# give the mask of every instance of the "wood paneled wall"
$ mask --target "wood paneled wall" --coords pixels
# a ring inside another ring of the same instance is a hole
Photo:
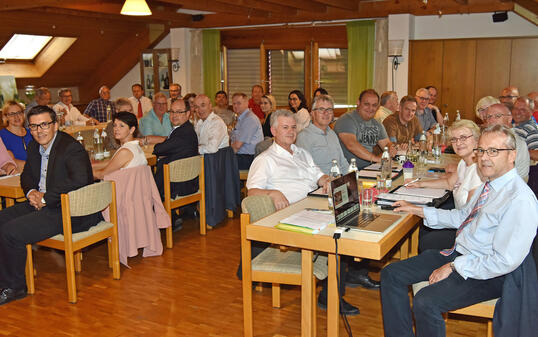
[[[474,108],[477,101],[485,95],[498,96],[503,88],[512,85],[519,87],[521,96],[538,89],[538,37],[530,38],[506,38],[431,40],[410,41],[409,93],[413,95],[418,88],[433,85],[439,89],[437,102],[443,112],[448,112],[452,121],[455,116],[456,110],[460,110],[463,118],[475,120]]]

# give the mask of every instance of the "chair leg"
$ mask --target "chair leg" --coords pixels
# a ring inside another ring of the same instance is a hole
[[[67,279],[67,283],[68,299],[70,303],[77,303],[76,284],[75,277],[74,254],[72,251],[65,251],[66,273]]]
[[[111,242],[112,238],[110,236],[107,240],[108,259],[108,261],[109,268],[113,268],[112,251],[112,247]]]
[[[82,253],[80,250],[76,252],[74,252],[74,266],[75,272],[80,273],[81,271],[81,267]]]
[[[317,315],[317,286],[317,280],[315,276],[313,276],[312,287],[312,320],[312,337],[316,337],[317,323],[316,319]]]
[[[200,213],[200,234],[202,235],[206,235],[206,223],[205,204],[205,200],[206,199],[202,198],[199,203]]]
[[[234,217],[234,213],[233,210],[226,210],[227,212],[227,216],[228,218],[232,218]]]
[[[170,226],[165,229],[166,231],[166,247],[170,249],[173,248],[173,240],[172,227]]]
[[[490,319],[488,319],[487,324],[487,337],[493,337],[492,320]]]
[[[28,294],[35,294],[34,274],[33,257],[32,252],[32,245],[27,243],[26,248],[27,252],[26,271],[26,276],[27,290]]]
[[[112,264],[113,274],[113,279],[119,280],[121,276],[120,272],[119,251],[119,241],[117,229],[113,230],[113,234],[109,239],[109,251],[111,254],[109,257],[109,261],[111,260]]]
[[[272,306],[275,308],[280,308],[280,284],[276,283],[273,283],[272,286]]]

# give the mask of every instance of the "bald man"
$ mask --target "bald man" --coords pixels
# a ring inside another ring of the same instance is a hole
[[[224,148],[229,146],[229,138],[226,125],[222,118],[216,115],[213,111],[211,101],[208,96],[203,94],[196,96],[194,102],[194,110],[197,115],[198,119],[195,125],[195,130],[198,137],[199,145],[199,153],[202,154],[216,153],[219,149]]]

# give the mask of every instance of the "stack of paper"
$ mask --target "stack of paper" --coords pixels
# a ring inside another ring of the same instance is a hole
[[[275,226],[276,228],[286,230],[299,232],[311,234],[315,234],[322,230],[330,224],[335,224],[334,214],[326,212],[320,212],[309,210],[303,210],[280,221],[280,223]]]

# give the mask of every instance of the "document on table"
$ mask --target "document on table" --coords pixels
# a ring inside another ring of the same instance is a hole
[[[275,227],[281,229],[310,233],[315,234],[327,227],[330,224],[335,223],[334,214],[326,212],[321,212],[309,210],[302,210],[280,221]]]
[[[381,164],[379,163],[374,163],[364,168],[364,170],[377,171],[381,171]],[[393,164],[392,167],[392,171],[395,172],[399,172],[403,169],[401,165],[397,164]]]
[[[11,177],[18,176],[21,174],[19,173],[11,175],[6,175],[0,176],[0,180],[2,179],[6,179]]]
[[[403,200],[415,204],[425,205],[432,201],[431,197],[416,196],[396,194],[392,193],[382,193],[377,196],[377,203],[381,205],[389,205],[398,200]]]
[[[398,195],[419,196],[433,198],[440,198],[444,196],[447,192],[445,189],[435,188],[410,188],[403,186],[393,192],[393,193]]]

